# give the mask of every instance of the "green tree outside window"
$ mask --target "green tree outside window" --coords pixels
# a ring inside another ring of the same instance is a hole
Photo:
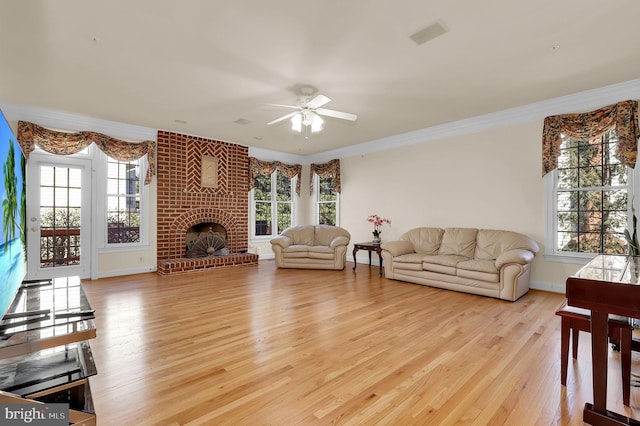
[[[567,252],[621,254],[627,252],[627,244],[623,235],[628,223],[628,168],[616,159],[617,141],[615,130],[611,130],[596,140],[578,140],[564,137],[558,162],[557,189],[557,250]]]

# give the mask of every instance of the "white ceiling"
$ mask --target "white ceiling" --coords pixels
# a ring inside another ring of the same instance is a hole
[[[0,0],[0,101],[84,115],[100,119],[196,135],[290,154],[311,155],[626,81],[640,78],[640,0],[328,0],[320,1],[268,0],[28,0]],[[309,83],[333,100],[324,107],[359,115],[355,123],[326,117],[324,131],[306,138],[292,131],[288,121],[269,127],[266,123],[290,111],[267,104],[296,104],[295,86]],[[438,20],[448,27],[448,33],[419,46],[408,36]],[[235,124],[238,119],[248,120],[248,124]]]

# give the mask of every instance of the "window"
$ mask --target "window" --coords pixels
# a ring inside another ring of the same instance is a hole
[[[293,212],[294,208],[293,199],[294,182],[296,178],[291,179],[283,175],[277,168],[270,176],[257,175],[255,179],[255,186],[252,192],[252,211],[253,237],[270,236],[275,236],[293,224]]]
[[[553,254],[577,257],[589,257],[597,253],[605,253],[609,254],[626,253],[628,247],[623,233],[628,226],[632,188],[632,171],[617,159],[618,140],[614,128],[597,139],[587,140],[576,139],[562,136],[557,170],[552,173],[553,190],[548,199],[552,200],[553,216],[548,222],[554,223],[552,232],[548,232],[547,245],[553,248]]]
[[[128,244],[141,242],[141,234],[140,230],[141,220],[140,166],[138,160],[124,162],[107,157],[107,177],[106,181],[107,191],[106,195],[107,199],[106,210],[107,244]]]
[[[314,176],[314,188],[316,188],[315,195],[315,221],[317,224],[334,225],[339,225],[338,214],[338,206],[339,194],[334,190],[332,185],[333,181],[333,177],[321,177],[316,174]]]

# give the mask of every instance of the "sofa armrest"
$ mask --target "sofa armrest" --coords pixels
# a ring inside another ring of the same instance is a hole
[[[532,261],[534,257],[534,253],[528,250],[522,249],[515,249],[504,252],[498,256],[495,262],[496,267],[499,269],[503,266],[510,263],[515,263],[524,265],[528,264]]]
[[[283,249],[291,245],[293,245],[293,240],[287,236],[279,235],[270,240],[271,245],[276,245],[282,247]]]
[[[347,246],[349,243],[350,239],[345,236],[339,236],[334,238],[331,242],[329,246],[331,248],[335,248],[339,246]]]
[[[415,252],[412,242],[401,240],[397,241],[385,242],[381,244],[381,249],[390,253],[394,257]]]

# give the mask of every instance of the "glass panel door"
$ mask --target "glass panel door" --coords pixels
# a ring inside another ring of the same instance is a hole
[[[34,153],[28,163],[27,216],[28,228],[27,239],[28,279],[41,279],[76,275],[86,279],[90,276],[90,249],[88,228],[91,214],[90,204],[91,188],[90,160],[78,159]]]

